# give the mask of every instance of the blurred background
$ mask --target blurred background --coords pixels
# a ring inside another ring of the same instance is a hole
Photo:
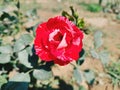
[[[22,54],[21,57],[16,55],[17,50],[19,51],[20,46],[14,48],[14,43],[18,40],[20,36],[24,34],[28,34],[32,36],[32,39],[27,36],[27,40],[25,41],[28,45],[28,43],[33,43],[35,32],[37,25],[48,20],[48,19],[52,17],[61,15],[61,14],[63,10],[69,12],[67,13],[71,13],[69,7],[72,6],[78,14],[80,18],[83,18],[85,22],[87,29],[89,29],[89,34],[85,34],[84,39],[84,45],[85,55],[82,60],[84,63],[79,66],[79,70],[82,72],[83,71],[90,70],[94,71],[94,75],[90,73],[85,74],[85,78],[87,78],[86,80],[82,79],[84,80],[78,84],[74,82],[74,78],[70,78],[72,77],[72,72],[73,66],[69,65],[65,66],[57,66],[59,65],[54,66],[52,70],[55,76],[59,76],[54,80],[55,83],[50,84],[50,87],[47,82],[42,82],[45,84],[43,86],[39,86],[39,80],[35,86],[31,83],[29,86],[29,90],[120,90],[120,0],[0,0],[0,71],[0,87],[5,83],[7,82],[8,78],[9,78],[13,77],[16,72],[20,67],[15,64],[17,63],[13,61],[19,58],[21,60]],[[9,46],[6,47],[9,43],[13,49],[10,49]],[[12,65],[11,67],[11,63],[8,63],[12,60]],[[27,63],[21,63],[25,65]],[[23,71],[27,69],[22,69]],[[38,88],[38,87],[42,87],[43,88]],[[26,46],[24,47],[28,47],[30,46]],[[6,90],[8,89],[4,89],[2,90]],[[15,89],[13,90],[17,90],[19,89]],[[20,61],[23,62],[25,61]]]

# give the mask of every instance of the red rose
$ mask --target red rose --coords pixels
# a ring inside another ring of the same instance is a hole
[[[36,51],[36,54],[44,61],[54,61],[54,63],[61,65],[65,65],[71,62],[71,61],[78,60],[79,56],[79,52],[81,51],[82,47],[83,32],[73,23],[66,18],[62,16],[56,16],[58,17],[51,18],[46,22],[43,23],[39,25],[36,31],[36,37],[34,42],[34,46]]]

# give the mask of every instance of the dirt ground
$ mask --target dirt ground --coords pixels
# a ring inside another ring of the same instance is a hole
[[[79,0],[36,0],[35,2],[39,8],[37,11],[39,17],[41,22],[46,21],[50,18],[59,15],[61,15],[62,10],[65,10],[69,12],[69,6],[72,5],[77,11],[79,15],[79,16],[84,18],[86,22],[97,29],[102,31],[104,35],[103,34],[104,47],[109,51],[110,55],[110,59],[111,61],[115,61],[119,59],[120,57],[120,24],[119,22],[115,20],[115,16],[112,14],[105,13],[101,12],[97,13],[92,13],[83,9],[80,5]],[[96,70],[96,72],[100,73],[104,73],[104,69],[100,61],[94,59],[89,56],[90,57],[86,57],[86,59],[84,63],[80,68],[81,70],[88,69],[92,69]],[[120,90],[120,88],[116,87],[113,89],[113,85],[111,83],[107,78],[103,77],[96,78],[102,81],[102,84],[95,84],[91,87],[90,87],[85,83],[83,83],[83,86],[90,90]],[[70,75],[68,72],[68,71],[72,72],[72,68],[71,65],[66,65],[68,66],[59,67],[61,66],[55,66],[53,69],[55,75],[58,75],[69,80],[71,76]],[[92,34],[90,35],[85,35],[84,42],[84,44],[85,48],[89,49],[93,44],[93,38]],[[29,0],[27,0],[23,2],[27,3],[25,4],[29,6],[29,4],[33,1],[29,2]],[[88,2],[96,1],[97,0],[82,0]],[[64,72],[64,76],[63,74]]]

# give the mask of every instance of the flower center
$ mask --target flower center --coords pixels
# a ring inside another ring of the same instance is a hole
[[[54,36],[54,40],[57,41],[61,41],[63,37],[63,35],[59,32]]]
[[[59,29],[54,30],[51,34],[50,32],[49,38],[49,41],[61,41],[63,37],[64,36],[60,33]]]

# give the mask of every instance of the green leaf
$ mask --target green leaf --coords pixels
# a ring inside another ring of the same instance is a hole
[[[24,45],[28,45],[32,42],[33,38],[30,34],[25,34],[20,37],[22,40],[24,44]]]
[[[19,0],[18,1],[16,5],[17,8],[20,9],[20,4]]]
[[[33,75],[36,79],[41,80],[46,80],[50,79],[53,75],[52,71],[48,71],[43,69],[36,69],[33,71]]]
[[[85,50],[83,48],[79,54],[79,58],[80,57],[77,61],[77,64],[80,65],[84,62],[85,58]]]
[[[80,85],[79,90],[85,90],[87,89],[83,86],[81,86]]]
[[[103,1],[104,0],[99,0],[99,5],[101,5]]]
[[[100,59],[103,65],[104,65],[108,64],[109,60],[109,54],[105,51],[101,51],[99,54]]]
[[[0,63],[3,64],[8,63],[10,60],[10,54],[2,54],[4,53],[0,54]]]
[[[87,9],[88,10],[92,12],[99,12],[103,9],[102,8],[99,4],[88,4]]]
[[[23,49],[32,42],[33,39],[31,35],[29,34],[25,34],[21,36],[15,43],[14,48],[14,52],[17,52]]]
[[[25,48],[25,46],[22,39],[19,39],[15,42],[14,47],[14,52],[17,52]]]
[[[73,76],[75,79],[77,83],[81,83],[82,81],[82,77],[80,72],[78,68],[74,68],[73,75]]]
[[[98,48],[103,44],[102,37],[103,36],[101,31],[96,31],[94,35],[94,45],[96,49]]]
[[[29,68],[32,68],[31,63],[29,61],[29,57],[28,59],[29,55],[26,50],[27,49],[23,50],[19,52],[18,53],[18,58],[21,64],[22,64]]]
[[[3,34],[5,29],[7,28],[1,23],[0,24],[0,34]]]
[[[3,53],[11,53],[12,51],[12,47],[10,45],[6,45],[4,46],[0,46],[0,52]]]
[[[92,57],[98,59],[99,59],[99,56],[97,52],[93,49],[91,49],[90,52]]]
[[[2,43],[2,39],[0,39],[0,46]]]
[[[10,82],[12,81],[9,82],[3,86],[1,90],[28,90],[29,83],[27,82]]]
[[[35,16],[37,15],[37,11],[36,8],[35,8],[28,10],[26,13],[26,14],[28,17]]]
[[[120,13],[116,15],[116,19],[120,20]]]
[[[38,22],[35,26],[34,24],[33,31],[33,35],[35,38],[36,34],[36,28],[37,28],[39,24]]]
[[[7,79],[5,77],[1,76],[0,77],[0,90],[1,90],[2,85],[6,83],[7,83]]]
[[[0,18],[1,22],[2,21],[6,18],[10,18],[10,17],[9,13],[5,12],[4,11]]]
[[[14,77],[10,78],[9,81],[14,82],[30,82],[30,78],[29,73],[17,73]]]
[[[32,46],[30,46],[26,48],[27,53],[30,55],[32,55]]]
[[[88,84],[92,85],[94,83],[95,77],[94,72],[90,70],[85,70],[84,72],[85,78]]]
[[[83,17],[81,20],[80,18],[77,22],[77,26],[80,28],[84,28],[85,24]]]

